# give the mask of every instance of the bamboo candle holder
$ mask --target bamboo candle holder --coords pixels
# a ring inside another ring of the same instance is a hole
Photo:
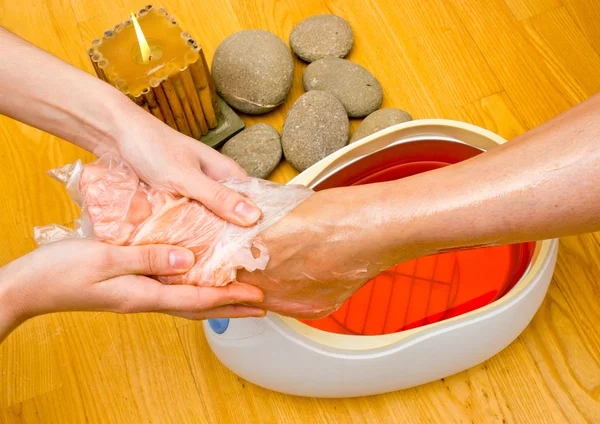
[[[166,124],[186,135],[200,139],[219,125],[221,112],[217,96],[203,50],[193,38],[186,32],[181,31],[175,19],[162,8],[147,6],[134,15],[148,40],[151,53],[151,60],[145,63],[139,54],[140,46],[131,18],[117,25],[111,30],[106,31],[103,37],[93,41],[88,54],[96,74],[101,79],[119,89],[138,105]]]

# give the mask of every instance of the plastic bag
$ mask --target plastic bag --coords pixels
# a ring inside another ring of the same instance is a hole
[[[106,155],[85,166],[80,162],[50,171],[49,175],[66,186],[69,195],[81,208],[81,219],[76,222],[75,230],[57,224],[34,228],[34,236],[37,243],[42,244],[69,238],[90,238],[118,245],[170,244],[188,248],[194,252],[196,259],[195,265],[184,275],[157,277],[164,284],[189,284],[205,286],[223,286],[235,280],[237,269],[244,268],[249,271],[264,270],[269,260],[268,252],[257,236],[261,232],[273,225],[311,195],[313,191],[303,186],[283,185],[253,178],[223,181],[224,185],[248,197],[262,210],[262,217],[255,226],[245,228],[227,222],[217,216],[198,202],[184,197],[176,196],[167,191],[154,189],[140,181],[130,166],[121,159],[111,155]]]

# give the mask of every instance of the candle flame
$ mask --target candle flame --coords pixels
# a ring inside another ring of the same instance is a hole
[[[131,12],[131,17],[139,44],[140,45],[141,57],[144,64],[149,64],[151,55],[151,50],[149,44],[148,44],[139,24],[134,14]]]

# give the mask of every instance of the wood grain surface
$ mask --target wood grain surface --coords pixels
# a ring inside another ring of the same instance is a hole
[[[153,314],[122,316],[105,313],[61,313],[27,321],[0,346],[0,423],[378,423],[600,423],[600,238],[598,234],[561,239],[557,268],[546,299],[530,325],[514,343],[487,362],[459,374],[420,387],[384,395],[344,400],[325,400],[293,397],[267,391],[237,377],[218,362],[207,346],[200,323]],[[593,0],[163,0],[164,5],[204,47],[209,63],[219,42],[237,30],[259,27],[273,32],[287,41],[292,27],[303,18],[318,13],[335,13],[347,19],[355,31],[355,44],[349,58],[371,70],[384,87],[384,107],[404,108],[416,118],[452,118],[482,126],[510,139],[543,122],[600,91],[600,1]],[[25,125],[0,116],[0,227],[5,231],[0,250],[0,266],[34,249],[32,226],[53,223],[70,224],[77,216],[77,210],[61,187],[43,174],[46,170],[78,159],[91,160],[93,156],[63,141]],[[79,68],[93,73],[85,52],[90,41],[146,3],[138,0],[0,0],[0,24]],[[280,130],[286,113],[302,91],[301,76],[306,65],[295,58],[295,84],[285,104],[265,116],[243,116],[248,125],[266,121]],[[270,178],[283,184],[297,174],[290,165],[283,163]],[[353,131],[360,121],[351,121]]]

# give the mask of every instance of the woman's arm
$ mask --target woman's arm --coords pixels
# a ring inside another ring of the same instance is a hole
[[[122,112],[132,112],[136,105],[132,103],[115,88],[88,74],[66,63],[0,27],[0,113],[35,127],[69,141],[98,156],[109,150],[116,150],[116,145],[123,119]]]
[[[600,93],[581,104],[506,144],[462,163],[392,182],[328,190],[317,193],[263,236],[272,258],[265,272],[238,273],[238,280],[258,285],[265,293],[263,307],[286,314],[309,318],[323,316],[339,306],[366,281],[381,271],[401,262],[454,248],[504,244],[552,238],[600,230]]]
[[[98,156],[108,151],[116,152],[128,162],[142,179],[156,187],[160,187],[198,200],[223,218],[240,225],[253,225],[258,219],[261,213],[253,204],[240,195],[216,182],[230,177],[245,177],[245,172],[234,161],[220,154],[213,149],[172,129],[137,106],[115,88],[92,76],[66,63],[0,27],[0,113],[23,122],[74,143]]]
[[[251,286],[237,283],[222,287],[199,287],[188,285],[166,285],[143,275],[174,275],[186,272],[194,264],[194,255],[188,250],[168,245],[116,246],[89,240],[72,239],[48,244],[0,268],[0,342],[15,328],[27,319],[44,314],[65,311],[110,311],[120,313],[159,312],[194,320],[212,318],[252,316],[264,316],[264,310],[241,305],[245,302],[260,302],[262,295],[260,290]]]

